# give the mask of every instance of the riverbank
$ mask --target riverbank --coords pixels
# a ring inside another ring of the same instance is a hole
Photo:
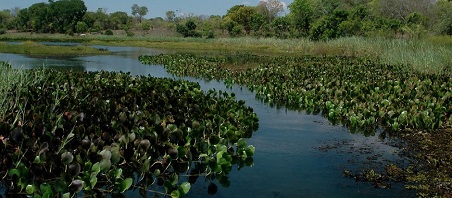
[[[25,41],[18,43],[0,43],[0,53],[6,53],[21,54],[38,57],[41,56],[64,57],[74,56],[95,55],[101,55],[110,54],[110,52],[103,50],[81,45],[73,46],[48,46],[37,42],[29,41]]]
[[[35,41],[74,42],[82,43],[85,45],[100,45],[129,46],[155,48],[171,50],[177,52],[204,53],[233,52],[244,52],[256,54],[300,56],[301,55],[324,56],[340,56],[363,57],[371,59],[377,62],[394,65],[400,64],[412,67],[413,70],[425,73],[443,74],[451,72],[452,58],[452,37],[448,36],[438,37],[428,37],[420,40],[354,37],[342,38],[324,42],[314,42],[307,39],[291,39],[257,38],[249,37],[206,39],[202,38],[188,38],[178,37],[138,35],[134,36],[116,35],[111,36],[98,34],[94,35],[74,36],[54,34],[8,33],[0,36],[0,41]],[[2,53],[26,53],[26,50],[11,52],[14,49],[3,49]],[[70,51],[75,55],[83,54],[75,50]],[[28,54],[33,55],[30,51]]]

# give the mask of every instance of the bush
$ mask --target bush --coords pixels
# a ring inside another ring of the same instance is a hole
[[[0,29],[0,35],[5,34],[7,32],[6,29],[2,29],[4,28]]]
[[[135,35],[134,33],[130,31],[126,31],[127,36],[131,37]]]
[[[212,31],[208,31],[206,34],[206,39],[214,39],[215,37],[214,31],[210,30]]]
[[[106,35],[113,35],[113,31],[110,29],[107,30],[103,33]]]

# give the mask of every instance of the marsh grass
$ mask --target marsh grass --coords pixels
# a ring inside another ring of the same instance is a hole
[[[15,102],[12,104],[6,102],[8,97],[15,97],[14,101],[18,101],[20,94],[20,90],[28,86],[26,85],[34,84],[40,80],[44,75],[44,68],[40,69],[31,70],[25,69],[16,69],[12,68],[11,64],[6,62],[0,61],[0,70],[3,72],[0,72],[0,120],[5,114],[8,109],[13,108],[14,105],[20,105]]]
[[[208,39],[202,38],[188,38],[169,36],[157,36],[141,35],[131,36],[117,35],[109,36],[100,34],[83,36],[76,36],[40,34],[32,34],[14,33],[10,34],[0,35],[0,40],[6,41],[22,40],[80,42],[89,45],[97,44],[106,45],[148,47],[173,50],[183,52],[197,53],[230,52],[242,52],[259,54],[282,55],[280,54],[298,56],[302,55],[323,56],[346,56],[366,58],[382,63],[403,65],[414,71],[418,72],[434,74],[449,74],[452,69],[452,37],[448,36],[436,36],[426,37],[422,39],[394,39],[379,37],[366,38],[362,37],[346,37],[328,41],[323,41],[315,42],[308,39],[286,39],[245,37]],[[0,53],[2,47],[0,44]]]
[[[363,56],[375,59],[382,63],[402,65],[406,66],[414,71],[431,74],[439,74],[441,75],[450,73],[452,65],[452,39],[449,45],[426,39],[426,40],[387,39],[381,38],[367,38],[352,37],[348,38],[342,38],[328,42],[333,46],[347,49],[347,53],[354,56],[363,57]]]
[[[7,53],[24,54],[32,56],[53,56],[62,57],[73,56],[90,55],[94,55],[109,54],[110,52],[103,50],[101,50],[86,46],[46,46],[42,44],[36,42],[30,41],[26,41],[17,44],[5,43],[0,43],[0,53]]]

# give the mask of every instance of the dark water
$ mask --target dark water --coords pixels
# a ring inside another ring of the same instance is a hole
[[[397,155],[398,149],[388,145],[386,141],[381,141],[377,136],[367,137],[360,134],[353,134],[343,126],[335,126],[319,115],[308,115],[303,112],[299,112],[271,107],[255,99],[254,94],[248,91],[245,87],[235,86],[231,89],[227,89],[221,82],[213,81],[208,82],[193,78],[183,78],[187,80],[198,82],[204,90],[213,89],[234,92],[239,100],[245,100],[247,105],[252,107],[260,118],[259,129],[248,142],[256,147],[253,166],[233,171],[229,174],[230,186],[226,188],[217,183],[218,191],[214,196],[208,195],[207,190],[209,183],[204,181],[202,177],[193,185],[188,197],[415,197],[414,192],[405,190],[402,185],[393,184],[391,189],[382,189],[374,188],[371,184],[358,182],[342,175],[344,169],[358,171],[368,168],[382,170],[387,163],[401,163],[405,161]],[[162,77],[175,78],[160,66],[154,66],[142,65],[138,60],[138,55],[151,55],[165,52],[151,49],[130,47],[95,46],[115,52],[113,55],[103,56],[91,56],[60,59],[48,58],[30,58],[22,55],[0,54],[0,60],[9,62],[16,68],[28,68],[49,67],[71,69],[79,71],[95,71],[100,70],[129,72],[133,75],[150,75],[156,77]],[[126,192],[127,197],[139,196],[137,192]]]

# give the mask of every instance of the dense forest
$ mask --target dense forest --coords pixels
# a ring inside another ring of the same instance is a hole
[[[347,36],[376,36],[417,38],[427,35],[452,35],[452,2],[447,0],[305,0],[295,0],[288,6],[289,14],[283,14],[284,8],[282,3],[277,0],[270,0],[262,1],[256,6],[237,5],[228,9],[226,14],[222,16],[216,15],[211,16],[187,14],[182,15],[170,10],[166,12],[166,17],[144,18],[148,13],[148,7],[133,4],[131,8],[131,15],[122,11],[108,13],[105,9],[99,8],[96,12],[88,11],[82,0],[63,0],[55,1],[51,0],[48,2],[36,3],[27,8],[14,8],[0,11],[0,34],[5,33],[10,30],[39,33],[62,33],[71,35],[93,33],[112,35],[120,30],[130,36],[137,32],[149,32],[154,31],[168,33],[174,33],[186,37],[203,37],[207,38],[249,36],[262,37],[295,38],[305,37],[315,40],[324,40]]]

